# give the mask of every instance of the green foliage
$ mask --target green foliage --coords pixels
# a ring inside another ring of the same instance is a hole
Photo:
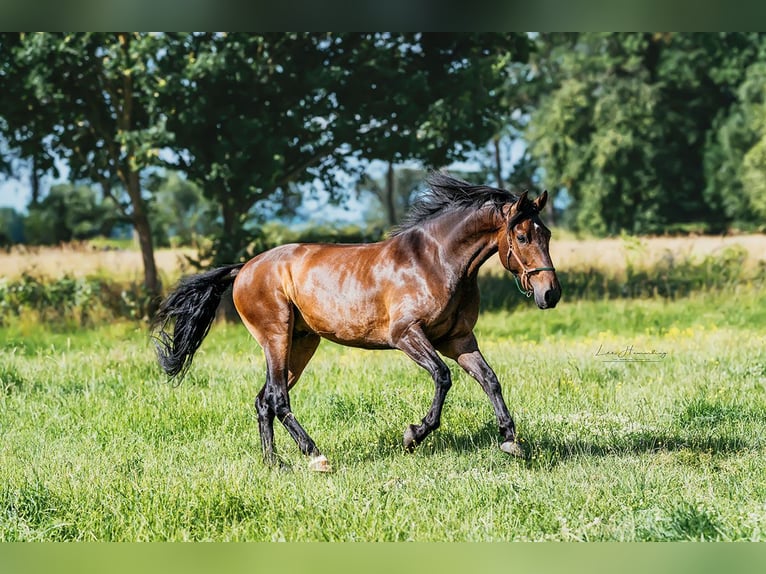
[[[150,218],[156,246],[197,246],[201,238],[211,236],[220,228],[215,220],[216,212],[214,204],[205,198],[200,187],[177,172],[169,171],[161,175],[153,173],[146,186],[152,193],[150,204]]]
[[[68,330],[119,319],[141,320],[147,318],[151,305],[151,298],[142,285],[100,277],[78,278],[66,274],[60,278],[52,280],[25,272],[19,280],[0,279],[0,325],[19,321],[23,317],[32,317],[49,325],[51,329]]]
[[[304,196],[322,189],[337,203],[351,186],[341,184],[343,177],[360,175],[372,160],[436,167],[484,154],[488,142],[523,136],[530,145],[507,177],[496,160],[476,162],[499,178],[521,187],[549,187],[553,195],[572,199],[562,220],[579,232],[603,234],[678,232],[693,226],[714,233],[733,226],[759,230],[766,215],[766,114],[763,103],[765,35],[753,33],[692,34],[684,33],[484,33],[437,34],[427,33],[115,33],[23,33],[0,35],[0,135],[3,141],[0,171],[10,174],[30,165],[34,204],[39,198],[40,176],[55,169],[54,155],[67,163],[73,181],[96,185],[132,222],[144,253],[147,288],[156,292],[159,286],[151,242],[193,244],[203,235],[213,237],[204,259],[227,263],[242,258],[264,239],[258,228],[271,217],[292,215]],[[389,226],[402,214],[411,188],[410,174],[394,184],[363,180],[359,187],[381,197]],[[93,233],[91,223],[62,225],[37,211],[30,219],[34,234],[50,241]],[[162,168],[179,170],[161,183]]]
[[[248,245],[258,241],[258,228],[266,208],[288,215],[298,206],[303,190],[297,184],[319,182],[335,202],[343,192],[334,175],[340,169],[358,173],[366,160],[404,161],[414,159],[430,165],[442,165],[481,145],[499,129],[500,108],[498,92],[507,76],[507,62],[525,59],[530,41],[522,34],[350,34],[284,33],[276,34],[171,34],[162,36],[163,48],[157,59],[157,100],[167,115],[167,129],[174,134],[175,162],[219,209],[221,224],[209,254],[218,262],[241,259]]]
[[[44,142],[46,150],[66,159],[73,181],[85,180],[100,185],[104,197],[110,197],[129,219],[138,236],[143,254],[145,286],[148,292],[159,293],[159,280],[153,254],[152,234],[140,181],[141,172],[147,168],[164,164],[159,158],[159,149],[172,142],[172,135],[165,127],[165,115],[157,105],[155,59],[161,48],[160,37],[155,34],[123,33],[24,33],[4,38],[10,49],[0,51],[0,67],[12,72],[11,78],[18,84],[14,91],[3,95],[3,101],[18,94],[29,110],[45,110],[40,114],[30,114],[13,106],[2,111],[5,129],[14,133],[32,129],[36,132],[33,143]],[[22,146],[20,151],[38,161],[39,154]]]
[[[763,162],[763,149],[766,138],[766,95],[763,90],[766,79],[766,67],[761,63],[755,63],[747,69],[746,77],[737,90],[737,100],[726,113],[721,113],[711,131],[705,157],[707,184],[705,195],[724,216],[744,227],[762,222],[766,214],[766,206],[763,199],[766,195],[762,172],[766,166]]]
[[[440,166],[465,157],[467,152],[487,143],[502,128],[502,121],[509,113],[501,97],[513,63],[526,62],[531,45],[527,35],[516,33],[390,34],[345,35],[343,41],[354,47],[353,73],[336,88],[338,100],[352,115],[343,119],[352,129],[351,147],[366,159],[380,159],[390,163],[416,159],[431,167]]]
[[[24,233],[24,219],[22,215],[15,211],[15,209],[6,207],[0,207],[0,247],[2,247],[23,242],[25,238]]]
[[[36,204],[40,194],[40,176],[46,172],[55,171],[54,156],[50,147],[46,141],[51,132],[51,128],[58,121],[57,112],[52,105],[29,105],[33,98],[31,92],[33,88],[28,78],[29,71],[26,61],[17,56],[26,37],[22,34],[2,33],[0,37],[0,96],[2,103],[0,110],[0,137],[4,140],[0,150],[0,173],[14,174],[25,162],[31,171],[32,195],[31,202]]]
[[[374,225],[366,227],[361,227],[353,224],[344,226],[330,225],[324,225],[320,226],[312,225],[296,228],[277,223],[266,224],[262,229],[263,233],[263,247],[267,249],[288,243],[299,243],[303,242],[318,243],[366,243],[380,241],[383,237],[384,227]]]
[[[394,170],[380,178],[374,178],[366,174],[359,180],[356,186],[357,193],[364,194],[373,199],[373,203],[368,210],[366,220],[390,227],[397,225],[408,211],[417,190],[422,187],[426,174],[425,170],[400,167],[396,168],[389,164],[389,170]],[[389,176],[393,176],[390,182]]]
[[[251,233],[250,242],[243,250],[245,257],[252,257],[259,253],[283,244],[304,242],[317,243],[368,243],[382,240],[386,230],[384,226],[373,224],[365,226],[350,224],[344,226],[327,224],[318,225],[291,226],[275,221],[261,225]],[[195,268],[207,268],[214,265],[212,251],[209,246],[202,244],[200,252],[196,257],[187,256],[187,261]]]
[[[562,286],[563,299],[571,301],[587,300],[658,298],[672,300],[700,293],[715,291],[735,290],[744,285],[766,286],[766,264],[761,262],[751,268],[746,265],[747,251],[740,246],[731,246],[718,253],[697,257],[678,255],[668,251],[656,264],[649,266],[640,263],[640,252],[629,257],[625,273],[611,272],[603,268],[587,267],[558,271],[557,275]],[[501,275],[488,274],[479,277],[482,299],[482,307],[487,310],[506,309],[521,305],[524,298],[519,298],[511,278],[505,273]]]
[[[631,257],[625,273],[610,272],[602,268],[581,268],[558,272],[565,302],[654,299],[670,301],[698,294],[733,292],[743,288],[766,287],[766,265],[762,262],[752,266],[745,263],[747,254],[742,247],[730,247],[718,253],[702,257],[678,256],[668,252],[657,264],[650,266],[640,264],[640,245]],[[64,277],[54,280],[43,278],[32,273],[25,273],[19,280],[0,280],[0,324],[12,323],[29,313],[63,329],[79,325],[93,325],[117,319],[145,319],[150,313],[152,298],[142,285],[101,275],[84,278]],[[263,226],[259,240],[250,247],[257,252],[279,245],[295,242],[359,243],[381,240],[385,229],[374,226],[363,228],[355,225],[294,228],[277,223]],[[520,295],[510,274],[482,273],[479,278],[482,310],[497,311],[521,308],[529,304],[529,300]],[[199,266],[205,262],[194,260]]]
[[[98,302],[96,294],[97,286],[93,281],[75,278],[66,275],[55,281],[47,281],[30,274],[24,274],[19,280],[11,282],[4,280],[0,283],[0,324],[5,323],[10,316],[18,316],[27,311],[37,312],[42,321],[48,323],[66,323],[73,320],[82,326],[88,323],[90,313]]]
[[[104,201],[91,187],[60,184],[52,187],[46,196],[39,202],[31,207],[28,215],[24,221],[25,238],[27,243],[34,245],[52,245],[77,240],[87,239],[97,236],[108,236],[117,223],[125,220],[112,200],[108,198]]]
[[[527,134],[533,154],[537,157],[551,187],[562,186],[573,200],[574,228],[602,234],[662,232],[669,224],[705,221],[712,230],[720,230],[755,206],[743,207],[742,194],[746,172],[752,175],[747,184],[758,198],[762,196],[757,178],[760,156],[756,147],[745,164],[740,142],[752,145],[754,131],[759,129],[741,95],[748,90],[746,76],[760,56],[764,42],[762,34],[618,34],[584,33],[576,35],[541,35],[539,41],[541,57],[550,60],[538,78],[540,104],[534,109]]]

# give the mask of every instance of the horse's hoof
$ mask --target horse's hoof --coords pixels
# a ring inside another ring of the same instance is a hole
[[[524,452],[519,442],[513,441],[505,441],[500,445],[500,449],[504,452],[512,456],[517,457],[524,457]]]
[[[313,471],[320,472],[332,472],[332,468],[327,459],[324,455],[319,455],[310,459],[309,464],[309,469]]]
[[[410,453],[414,451],[416,445],[415,430],[414,425],[409,425],[405,431],[403,438],[403,445],[405,450]]]

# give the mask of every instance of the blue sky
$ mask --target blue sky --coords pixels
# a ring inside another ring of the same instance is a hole
[[[20,212],[24,210],[29,201],[30,195],[28,184],[20,182],[16,180],[0,181],[0,207],[12,207]]]

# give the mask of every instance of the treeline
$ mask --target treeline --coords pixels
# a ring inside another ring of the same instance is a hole
[[[58,241],[128,228],[137,237],[143,254],[146,292],[157,293],[160,287],[153,252],[155,245],[208,237],[202,259],[212,264],[237,260],[264,246],[262,226],[269,217],[293,215],[307,196],[321,189],[337,204],[355,190],[375,198],[380,225],[393,225],[417,192],[422,171],[403,169],[405,165],[435,168],[468,159],[480,169],[472,178],[497,185],[550,191],[557,210],[547,214],[552,223],[595,235],[624,233],[721,232],[731,228],[762,229],[766,210],[766,35],[755,33],[688,34],[684,33],[395,34],[391,33],[157,34],[132,33],[42,34],[0,34],[0,171],[14,177],[29,172],[32,199],[24,229],[26,242]],[[64,163],[73,183],[48,190],[41,184]],[[19,216],[5,210],[0,219],[7,239],[19,233]],[[515,141],[525,142],[521,158],[511,166],[503,152]],[[386,167],[376,178],[366,169],[374,160]],[[93,211],[90,219],[78,216],[80,207]]]
[[[531,88],[530,119],[525,132],[536,169],[541,169],[548,185],[565,188],[574,208],[566,211],[567,222],[576,229],[603,234],[628,233],[661,233],[671,229],[695,228],[718,233],[732,226],[763,230],[766,206],[766,35],[755,33],[540,34],[533,59],[540,86]]]

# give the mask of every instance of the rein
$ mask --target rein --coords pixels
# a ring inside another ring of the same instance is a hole
[[[542,271],[555,271],[555,267],[545,267],[527,268],[512,248],[511,241],[510,227],[506,235],[508,246],[508,251],[506,261],[506,267],[510,270],[510,258],[512,254],[522,270],[521,275],[521,281],[517,274],[512,272],[519,292],[529,297],[533,295],[533,290],[530,285],[529,280],[529,276],[530,274]]]

